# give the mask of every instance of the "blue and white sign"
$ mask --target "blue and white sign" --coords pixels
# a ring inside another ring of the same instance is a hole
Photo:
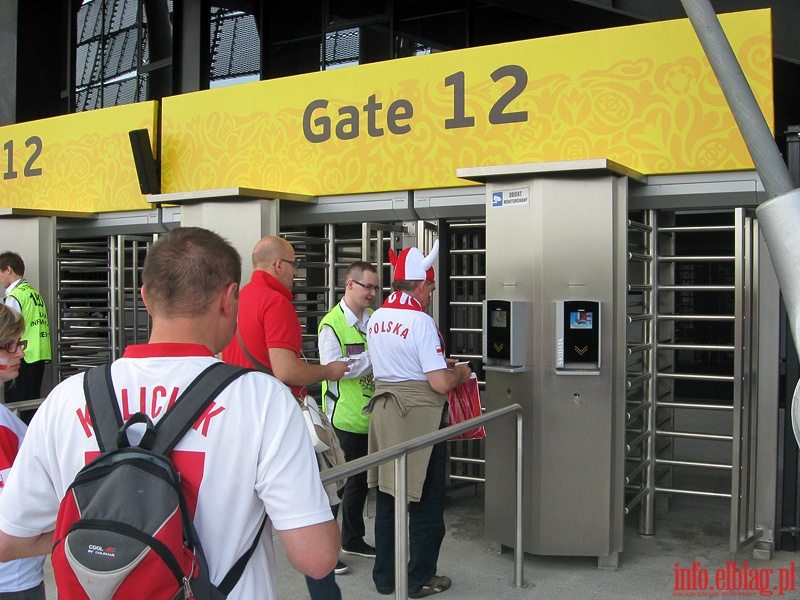
[[[492,199],[491,204],[492,208],[502,208],[512,206],[528,206],[530,203],[530,192],[528,187],[506,190],[499,190],[492,192]]]

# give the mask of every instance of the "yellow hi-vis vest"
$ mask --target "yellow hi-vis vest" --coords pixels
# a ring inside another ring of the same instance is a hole
[[[323,407],[327,399],[335,400],[335,404],[332,422],[338,429],[354,433],[366,434],[369,430],[369,415],[363,415],[361,411],[371,398],[375,389],[374,379],[371,374],[355,379],[342,379],[338,382],[338,398],[334,393],[327,380],[322,382]],[[342,356],[348,356],[348,346],[361,346],[367,351],[366,335],[353,326],[349,326],[340,304],[336,305],[320,322],[318,332],[326,325],[331,327],[339,340],[342,350]]]
[[[51,348],[50,331],[46,307],[42,298],[38,291],[31,286],[27,281],[23,280],[8,295],[16,299],[21,308],[21,313],[25,320],[25,330],[20,340],[27,340],[28,344],[25,352],[24,361],[28,364],[45,360],[51,360]]]

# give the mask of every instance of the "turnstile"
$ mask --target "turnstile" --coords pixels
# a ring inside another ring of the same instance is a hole
[[[755,453],[758,399],[757,338],[759,299],[757,292],[759,247],[757,223],[745,208],[701,212],[643,211],[632,214],[628,227],[629,250],[626,441],[626,488],[629,492],[626,513],[641,505],[639,532],[646,535],[654,535],[656,503],[666,510],[667,499],[676,495],[729,500],[731,513],[730,548],[735,553],[757,539],[755,512]]]
[[[58,381],[93,366],[105,364],[121,356],[128,344],[147,343],[150,329],[150,320],[140,294],[142,268],[146,252],[153,240],[153,236],[112,235],[110,236],[59,239],[57,254],[57,318],[58,328],[55,359]]]

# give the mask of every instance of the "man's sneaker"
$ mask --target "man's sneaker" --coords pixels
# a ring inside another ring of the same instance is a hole
[[[336,565],[334,569],[334,571],[336,575],[340,575],[347,574],[349,571],[349,566],[344,563],[340,560],[338,560]]]
[[[356,555],[368,558],[375,558],[376,553],[376,549],[362,540],[360,543],[345,547],[341,547],[344,554]]]
[[[434,576],[418,591],[414,593],[409,593],[409,598],[416,599],[425,597],[443,592],[450,588],[452,582],[449,577],[443,576]]]

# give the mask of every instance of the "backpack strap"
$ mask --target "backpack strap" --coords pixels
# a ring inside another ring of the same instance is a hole
[[[175,403],[165,414],[156,426],[157,433],[155,442],[152,447],[152,451],[168,455],[187,432],[196,422],[211,403],[232,381],[253,370],[220,362],[211,365],[198,375],[179,397]],[[266,514],[250,547],[234,564],[216,588],[226,597],[237,584],[258,544],[267,520]],[[192,542],[199,561],[207,569],[206,558],[194,527],[191,523],[187,530],[195,538]]]
[[[249,351],[245,345],[239,329],[237,327],[237,336],[238,342],[246,358],[248,359],[255,369],[273,377],[278,379],[270,368],[265,364],[254,357]],[[303,408],[303,399],[297,396],[291,387],[287,386],[300,407]]]
[[[139,444],[158,453],[168,455],[210,404],[232,381],[250,370],[220,362],[209,366],[188,386],[158,424],[156,428],[158,434],[153,444],[145,443]],[[119,449],[120,432],[125,425],[117,402],[109,365],[90,369],[84,374],[84,392],[91,421],[96,434],[100,452]]]
[[[273,371],[265,364],[254,357],[249,351],[245,345],[241,334],[241,330],[237,327],[236,335],[237,335],[238,342],[243,352],[254,368],[271,376],[275,377]]]
[[[268,518],[265,514],[260,527],[250,547],[236,562],[231,568],[217,588],[221,592],[227,597],[236,585],[241,577],[247,564],[258,545],[262,533]]]
[[[84,393],[91,422],[97,438],[98,446],[101,452],[117,449],[117,439],[118,433],[123,426],[123,422],[113,385],[111,377],[111,364],[88,369],[84,375]],[[110,405],[113,410],[108,410]]]
[[[215,398],[234,380],[252,370],[232,365],[222,362],[215,362],[198,375],[184,391],[156,425],[157,435],[151,450],[161,454],[168,455],[188,431],[196,422]]]

